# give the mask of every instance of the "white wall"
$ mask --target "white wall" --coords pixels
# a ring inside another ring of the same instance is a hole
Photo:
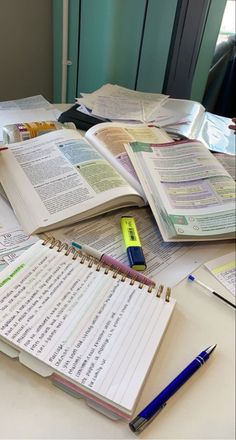
[[[53,44],[52,40],[53,36],[52,25],[52,0],[0,0],[0,101],[15,99],[38,94],[42,94],[47,100],[52,101],[53,91],[52,83],[53,79],[53,61],[52,50]]]

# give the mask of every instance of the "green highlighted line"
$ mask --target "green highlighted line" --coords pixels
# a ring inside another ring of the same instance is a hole
[[[21,270],[25,267],[25,264],[24,263],[22,264],[15,269],[11,274],[0,283],[0,288],[4,286],[7,282],[11,281],[12,278]]]

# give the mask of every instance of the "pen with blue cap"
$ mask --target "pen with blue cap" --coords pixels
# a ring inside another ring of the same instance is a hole
[[[129,426],[132,431],[138,433],[142,431],[159,413],[166,405],[167,402],[178,390],[209,358],[212,353],[216,347],[216,344],[215,344],[202,351],[172,382],[155,398],[129,423]]]
[[[126,248],[129,261],[130,267],[138,271],[142,271],[146,269],[146,264],[145,259],[142,248],[135,221],[134,217],[128,216],[122,216],[120,223],[124,241]]]

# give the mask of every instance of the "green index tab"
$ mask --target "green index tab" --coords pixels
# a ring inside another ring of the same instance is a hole
[[[7,278],[3,279],[3,280],[0,284],[0,288],[1,288],[7,283],[16,275],[17,275],[17,273],[25,267],[25,264],[24,263],[22,264],[15,269]]]
[[[152,152],[152,144],[148,143],[140,142],[131,142],[130,145],[134,153],[135,152],[144,152],[142,151],[148,152]]]

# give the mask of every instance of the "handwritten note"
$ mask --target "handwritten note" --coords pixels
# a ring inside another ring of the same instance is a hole
[[[127,282],[122,282],[120,277],[114,278],[110,273],[105,274],[103,269],[96,271],[96,266],[89,267],[88,261],[73,260],[71,256],[66,256],[55,249],[50,249],[39,241],[14,263],[2,272],[3,276],[0,282],[0,335],[17,347],[31,354],[71,380],[126,408],[131,409],[143,382],[148,366],[151,362],[174,306],[174,301],[167,304],[164,299],[157,299],[153,293],[148,293],[146,287],[140,288]]]

